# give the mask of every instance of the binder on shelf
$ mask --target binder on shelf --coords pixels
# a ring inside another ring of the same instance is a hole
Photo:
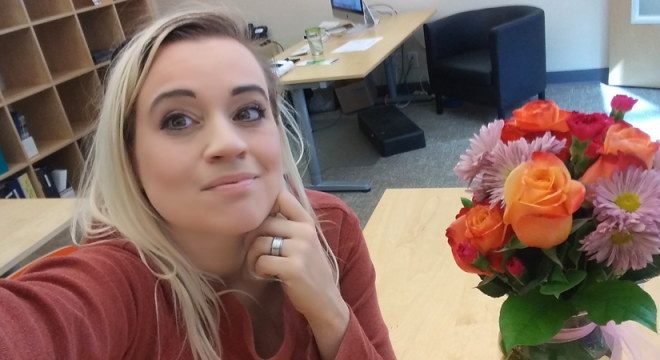
[[[68,186],[67,179],[67,169],[54,169],[51,174],[56,188],[59,192],[60,198],[75,198],[75,192],[71,186]]]
[[[34,139],[30,135],[26,123],[25,117],[21,114],[12,110],[11,114],[14,124],[18,132],[21,139],[21,142],[28,158],[32,158],[38,154],[38,150],[35,143]]]
[[[34,169],[37,177],[41,185],[43,191],[46,198],[59,198],[60,194],[58,190],[52,177],[51,168],[47,165],[43,165],[45,166],[38,167]]]
[[[0,199],[19,199],[20,197],[18,192],[13,188],[10,180],[6,180],[8,181],[0,182]]]
[[[5,173],[9,171],[8,165],[2,153],[2,152],[0,148],[0,175]]]
[[[38,198],[38,197],[34,188],[31,182],[27,173],[23,173],[23,174],[19,176],[15,179],[19,184],[25,196],[25,198]]]
[[[0,75],[0,92],[2,92],[6,91],[6,85],[3,78],[1,72]]]

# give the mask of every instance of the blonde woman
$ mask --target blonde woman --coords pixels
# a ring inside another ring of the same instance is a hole
[[[289,113],[283,106],[277,80],[264,62],[259,61],[252,50],[242,24],[223,13],[187,12],[161,19],[134,37],[122,50],[111,66],[74,229],[86,240],[79,250],[69,256],[40,260],[15,280],[0,280],[0,359],[359,359],[395,359],[377,301],[374,270],[356,216],[334,196],[304,190],[287,137],[287,129],[296,129]]]

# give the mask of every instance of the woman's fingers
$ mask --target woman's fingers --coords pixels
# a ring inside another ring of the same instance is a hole
[[[295,196],[288,191],[284,190],[279,193],[277,198],[275,207],[279,208],[279,212],[288,219],[292,221],[310,224],[315,224],[312,218]]]
[[[308,224],[296,222],[279,217],[267,217],[259,227],[251,232],[251,236],[262,236],[281,237],[286,239],[297,238],[305,238],[311,236],[316,236],[315,227]]]
[[[290,258],[266,255],[258,257],[258,258],[254,266],[254,270],[256,274],[263,278],[276,277],[283,281],[287,281],[295,270],[292,269],[297,262],[297,261]]]

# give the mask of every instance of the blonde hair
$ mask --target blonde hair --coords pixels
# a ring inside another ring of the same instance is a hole
[[[135,123],[135,101],[159,47],[172,42],[212,37],[233,38],[252,50],[258,59],[249,38],[244,22],[226,12],[208,11],[186,11],[159,19],[134,36],[126,45],[111,66],[106,81],[104,98],[101,103],[95,136],[92,141],[81,185],[81,196],[72,227],[72,238],[103,239],[122,237],[135,245],[143,262],[158,280],[168,282],[173,290],[177,321],[182,319],[187,340],[195,359],[221,359],[221,344],[219,336],[220,308],[219,296],[213,289],[208,277],[187,260],[168,239],[164,229],[164,221],[145,197],[136,177],[132,153]],[[338,285],[337,261],[323,235],[317,218],[306,195],[297,165],[302,158],[302,137],[290,107],[284,102],[280,85],[264,59],[259,59],[267,79],[273,114],[278,126],[282,144],[282,161],[286,184],[313,218]],[[295,159],[289,137],[299,150]],[[149,262],[155,264],[156,270],[150,267]]]

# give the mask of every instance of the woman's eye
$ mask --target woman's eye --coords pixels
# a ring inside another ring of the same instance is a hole
[[[194,121],[189,117],[183,114],[179,113],[174,113],[166,116],[163,120],[161,124],[161,129],[174,130],[183,130],[188,127],[194,124]]]
[[[237,112],[234,119],[240,121],[245,121],[247,122],[260,120],[264,118],[265,114],[265,110],[264,110],[258,106],[252,106],[241,109]]]

